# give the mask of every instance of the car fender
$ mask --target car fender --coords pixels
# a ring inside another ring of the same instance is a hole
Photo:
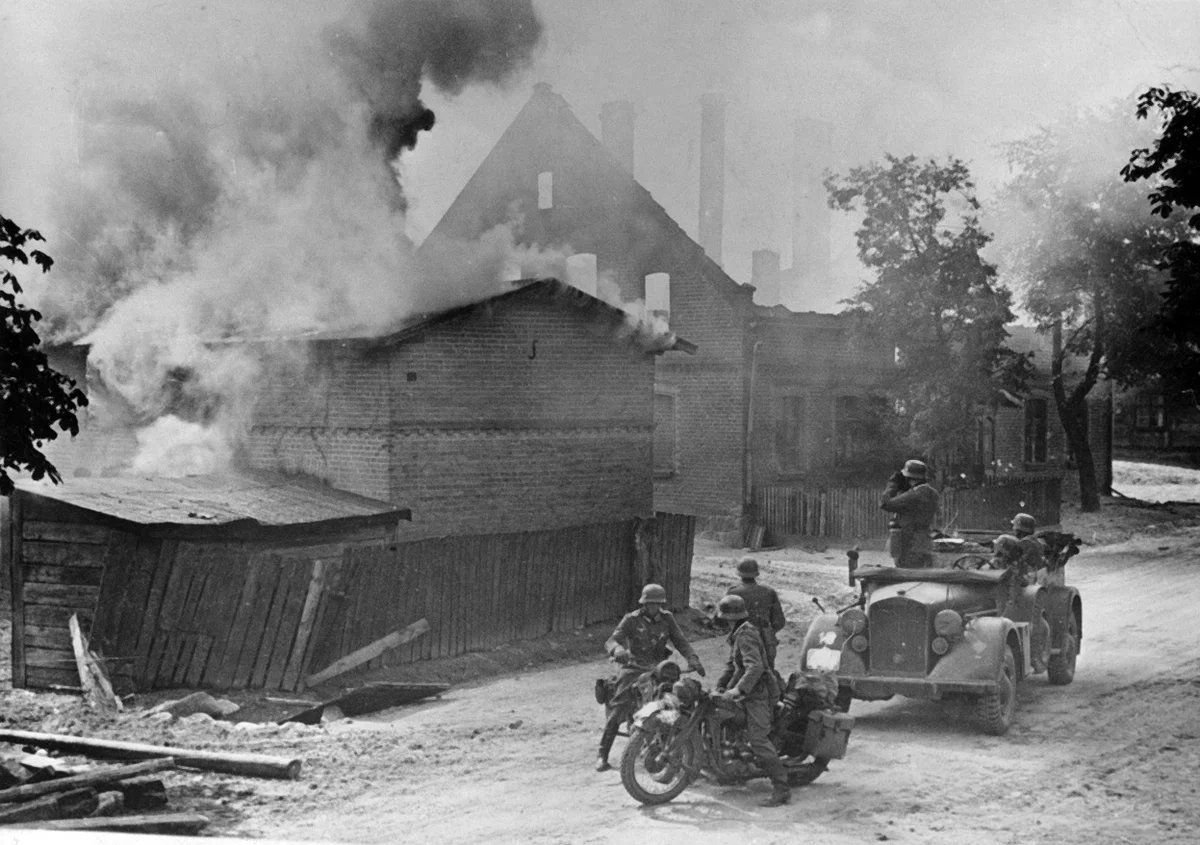
[[[817,616],[810,624],[805,636],[801,652],[800,665],[801,672],[809,669],[808,662],[810,650],[831,648],[841,653],[839,673],[844,673],[848,670],[847,663],[848,658],[858,658],[853,652],[844,648],[846,641],[845,635],[838,623],[838,614],[826,613]],[[861,668],[862,660],[856,660]],[[859,668],[859,673],[865,670]]]
[[[1046,611],[1051,627],[1051,634],[1052,642],[1057,645],[1061,635],[1065,629],[1069,615],[1074,615],[1077,627],[1077,649],[1082,640],[1083,634],[1082,601],[1079,592],[1076,588],[1068,586],[1048,586],[1046,590]]]
[[[1014,636],[1019,645],[1022,641],[1018,625],[1009,619],[1001,617],[980,617],[967,623],[962,639],[954,644],[950,651],[940,659],[929,674],[929,680],[994,680],[999,674],[1004,658],[1004,651]],[[1024,659],[1018,654],[1018,666],[1024,663]]]

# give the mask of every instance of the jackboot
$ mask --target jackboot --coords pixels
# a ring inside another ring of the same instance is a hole
[[[774,784],[771,795],[759,802],[759,806],[766,807],[774,807],[784,805],[790,803],[791,792],[789,787],[785,785]]]
[[[612,768],[606,756],[598,756],[595,766],[595,770],[598,772],[603,772],[611,770]]]

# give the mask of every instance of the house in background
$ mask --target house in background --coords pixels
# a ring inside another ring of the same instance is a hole
[[[1116,393],[1113,404],[1113,448],[1116,456],[1125,460],[1178,462],[1200,467],[1200,405],[1193,394],[1171,394],[1154,386],[1145,386]]]
[[[696,515],[705,529],[725,529],[738,538],[752,516],[754,486],[770,479],[819,477],[860,447],[854,426],[877,368],[887,364],[875,351],[852,348],[841,318],[755,305],[753,287],[737,283],[719,266],[724,153],[723,104],[711,96],[702,103],[699,243],[691,238],[633,176],[633,110],[629,103],[607,103],[601,115],[603,143],[582,124],[561,96],[541,83],[419,249],[427,254],[477,240],[498,227],[509,227],[519,246],[560,251],[596,269],[576,285],[608,287],[610,294],[668,318],[671,329],[696,344],[696,354],[661,356],[655,366],[654,503],[658,511]]]

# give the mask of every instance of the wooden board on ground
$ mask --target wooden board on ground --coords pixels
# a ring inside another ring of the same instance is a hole
[[[442,694],[449,690],[450,684],[430,683],[373,682],[279,720],[279,724],[293,722],[310,725],[319,723],[325,708],[335,706],[346,716],[357,716],[415,702],[436,695]]]

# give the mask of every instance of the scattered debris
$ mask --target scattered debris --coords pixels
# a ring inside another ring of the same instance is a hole
[[[179,699],[163,702],[145,711],[143,715],[147,717],[160,713],[166,713],[176,718],[183,718],[199,713],[215,718],[223,718],[235,713],[240,709],[239,705],[227,699],[217,699],[205,692],[196,692]]]
[[[295,779],[300,775],[301,759],[241,753],[224,753],[129,742],[15,730],[0,730],[0,741],[43,748],[93,757],[113,759],[149,759],[161,757],[172,757],[178,766],[222,773],[269,778]]]
[[[119,712],[124,709],[122,701],[116,696],[99,660],[94,653],[89,650],[87,641],[81,630],[77,615],[73,613],[69,619],[69,627],[75,659],[84,695],[90,706],[96,709]]]
[[[175,767],[175,760],[166,757],[128,765],[91,768],[75,774],[61,775],[0,790],[0,825],[5,825],[73,821],[86,817],[102,817],[110,819],[119,815],[128,804],[123,782],[136,779],[142,784],[148,783],[147,776]],[[158,783],[158,789],[130,788],[130,795],[161,792],[164,800],[155,806],[165,806],[165,792],[161,782],[152,778],[149,782]],[[30,770],[43,775],[51,769],[44,767]]]
[[[450,688],[450,684],[438,683],[372,682],[349,691],[335,698],[313,704],[301,711],[279,720],[279,724],[294,722],[311,725],[331,721],[335,718],[358,716],[410,703],[447,692]]]
[[[368,662],[389,650],[409,642],[427,633],[430,629],[428,621],[423,618],[403,629],[393,632],[378,640],[344,656],[326,668],[304,678],[304,685],[309,687],[316,686]]]

